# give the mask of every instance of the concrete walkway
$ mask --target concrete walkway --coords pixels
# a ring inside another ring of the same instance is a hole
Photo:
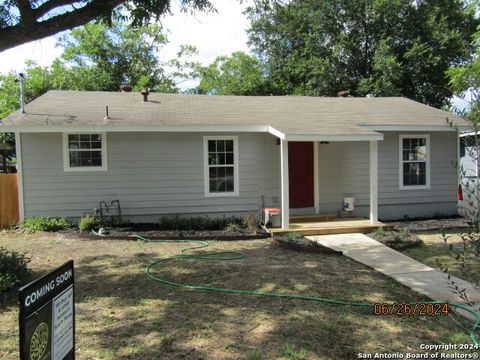
[[[322,245],[338,251],[342,251],[344,255],[349,257],[378,271],[394,279],[398,282],[434,300],[443,301],[450,301],[462,304],[463,302],[458,295],[452,292],[452,288],[447,278],[446,274],[425,265],[409,257],[398,252],[363,234],[357,233],[347,234],[312,236],[308,236],[308,238],[317,242]],[[470,283],[452,276],[452,278],[460,289],[465,289],[470,300],[476,303],[476,310],[480,305],[480,292],[473,287]],[[469,319],[474,320],[473,314],[463,311],[459,311],[463,315]]]

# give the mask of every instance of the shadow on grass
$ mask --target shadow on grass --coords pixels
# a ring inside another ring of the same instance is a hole
[[[422,343],[438,343],[445,340],[450,331],[445,319],[383,318],[373,315],[373,308],[358,308],[287,299],[197,291],[160,284],[147,278],[143,267],[159,258],[159,253],[137,252],[131,256],[103,255],[85,257],[76,263],[77,330],[81,333],[80,347],[88,350],[90,342],[94,342],[96,351],[104,357],[119,359],[176,359],[245,358],[256,349],[266,358],[277,358],[282,355],[282,350],[288,343],[308,352],[308,358],[355,358],[359,351],[404,349]],[[165,263],[154,269],[156,275],[183,283],[249,290],[301,294],[352,301],[386,301],[405,302],[421,298],[406,288],[346,258],[333,255],[305,254],[270,248],[263,244],[253,248],[241,249],[247,258],[229,262],[186,260]],[[437,331],[440,323],[445,332]]]

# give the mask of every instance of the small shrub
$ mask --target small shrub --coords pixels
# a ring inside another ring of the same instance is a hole
[[[395,250],[399,250],[401,251],[410,248],[423,245],[423,241],[413,234],[407,229],[403,229],[399,231],[385,231],[383,236],[379,236],[377,232],[372,232],[373,236],[371,236],[387,246]]]
[[[385,237],[387,233],[383,227],[380,227],[378,228],[372,232],[372,236],[373,235],[378,238],[381,239]]]
[[[65,218],[54,218],[42,216],[34,217],[28,218],[23,221],[19,225],[20,229],[36,231],[47,231],[52,232],[66,229],[72,226]]]
[[[91,231],[95,229],[98,225],[98,221],[92,216],[87,214],[87,215],[82,216],[79,221],[79,229],[82,231]]]
[[[228,223],[224,230],[227,232],[231,233],[235,233],[239,232],[242,228],[239,224],[235,223]]]
[[[302,233],[293,231],[290,231],[284,235],[284,240],[292,242],[303,238],[304,236]]]
[[[181,217],[178,215],[167,215],[160,218],[158,224],[158,230],[174,230],[187,231],[191,230],[196,231],[209,231],[224,230],[227,225],[232,224],[242,225],[242,219],[234,217],[211,218],[207,216],[191,217]]]
[[[410,231],[407,229],[403,229],[397,232],[392,232],[391,241],[391,242],[396,243],[403,243],[409,240],[410,238]]]
[[[22,284],[27,281],[30,275],[30,272],[27,266],[30,260],[25,253],[23,253],[10,250],[0,246],[0,293],[4,293],[13,287]]]
[[[244,227],[248,230],[249,233],[253,234],[257,234],[257,230],[258,230],[260,226],[260,222],[258,218],[252,213],[248,213],[244,218],[243,223]]]

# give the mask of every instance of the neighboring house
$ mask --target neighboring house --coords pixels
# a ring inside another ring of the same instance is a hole
[[[460,135],[459,172],[459,177],[458,210],[460,215],[467,218],[478,221],[479,212],[478,211],[480,199],[478,178],[479,174],[478,148],[480,140],[475,138],[475,132],[468,132]]]
[[[226,215],[258,211],[262,206],[282,208],[283,212],[282,226],[288,228],[291,214],[338,214],[342,209],[345,196],[355,198],[355,215],[369,217],[373,224],[379,219],[394,219],[457,214],[457,175],[453,163],[457,160],[458,135],[446,122],[447,117],[462,127],[466,123],[455,115],[403,98],[343,98],[280,96],[257,97],[150,94],[147,101],[138,93],[51,91],[26,105],[26,113],[16,111],[1,121],[0,132],[16,132],[19,173],[21,217],[44,215],[76,218],[98,206],[100,201],[120,200],[123,215],[133,222],[157,221],[161,214]]]
[[[460,151],[459,160],[460,167],[459,172],[462,177],[477,177],[479,174],[479,168],[477,146],[480,145],[480,139],[476,141],[474,132],[468,132],[460,135]],[[479,144],[476,143],[479,142]]]

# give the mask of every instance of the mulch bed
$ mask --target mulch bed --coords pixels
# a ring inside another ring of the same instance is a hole
[[[396,241],[392,240],[391,236],[390,236],[387,231],[387,235],[382,237],[377,236],[375,233],[369,233],[368,236],[391,248],[395,250],[400,251],[419,246],[423,245],[423,241],[414,234],[409,235],[408,239],[401,241]]]
[[[94,240],[130,240],[135,241],[139,239],[133,235],[138,235],[151,240],[219,240],[224,241],[249,240],[270,238],[271,234],[263,229],[259,229],[256,234],[252,234],[245,229],[241,229],[235,232],[222,230],[201,231],[157,230],[149,224],[135,224],[134,226],[105,228],[106,234],[102,236],[95,235],[91,232],[83,232],[71,229],[58,232],[66,237],[71,238]]]
[[[277,236],[273,238],[272,246],[279,247],[288,250],[299,252],[315,253],[328,254],[343,255],[342,251],[337,251],[324,246],[318,243],[305,238],[303,238],[292,240],[286,240],[285,238]]]

